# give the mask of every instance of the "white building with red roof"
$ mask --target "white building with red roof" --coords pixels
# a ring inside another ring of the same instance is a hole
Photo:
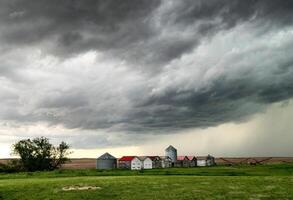
[[[177,156],[177,151],[171,144],[169,147],[165,149],[165,152],[166,156],[124,156],[119,159],[118,160],[118,168],[122,168],[134,170],[149,169],[157,168],[176,167],[187,167],[206,166],[210,166],[215,165],[215,161],[214,157],[210,156],[210,155],[202,157],[188,156]]]
[[[121,157],[118,161],[118,167],[121,168],[129,169],[134,170],[141,170],[143,167],[143,161],[136,156],[125,156]]]

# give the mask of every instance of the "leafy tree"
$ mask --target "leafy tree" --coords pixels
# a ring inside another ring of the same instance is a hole
[[[69,145],[63,142],[56,147],[49,143],[49,139],[44,137],[38,137],[40,138],[28,139],[19,141],[13,145],[13,154],[20,156],[20,164],[24,170],[30,171],[34,171],[51,170],[58,168],[68,160],[67,156],[70,154],[69,149]]]

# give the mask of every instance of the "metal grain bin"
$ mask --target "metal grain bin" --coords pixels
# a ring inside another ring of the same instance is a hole
[[[104,154],[98,158],[97,157],[96,168],[99,169],[113,169],[117,167],[117,159],[115,157],[108,153],[106,153]]]
[[[177,149],[175,148],[171,145],[169,147],[165,149],[165,156],[166,156],[170,157],[172,161],[172,165],[174,165],[174,164],[177,160]]]

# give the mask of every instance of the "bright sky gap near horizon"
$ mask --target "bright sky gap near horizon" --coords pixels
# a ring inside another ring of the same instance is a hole
[[[74,151],[73,157],[95,157],[107,151],[116,156],[142,154],[163,154],[165,149],[170,143],[178,149],[178,154],[228,156],[293,156],[293,100],[293,1],[289,0],[278,1],[274,0],[188,0],[184,1],[166,0],[141,0],[137,1],[125,0],[50,0],[1,0],[0,8],[0,158],[10,157],[10,145],[21,139],[44,136],[56,144],[63,140],[71,144]]]

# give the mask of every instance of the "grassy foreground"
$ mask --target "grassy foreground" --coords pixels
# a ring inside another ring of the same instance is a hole
[[[65,170],[49,172],[6,174],[0,174],[0,199],[123,199],[127,200],[154,199],[231,199],[293,199],[293,165],[266,165],[262,166],[219,167],[205,168],[190,168],[188,169],[180,168],[153,170],[149,170],[142,172],[134,172],[122,170],[101,171],[93,170]],[[87,186],[96,186],[98,189],[63,191],[64,187],[70,187],[72,186],[78,187]]]

